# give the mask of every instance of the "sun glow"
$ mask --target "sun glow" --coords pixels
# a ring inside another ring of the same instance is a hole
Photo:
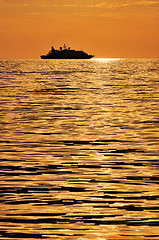
[[[93,58],[92,60],[104,62],[113,61],[120,60],[122,58]]]

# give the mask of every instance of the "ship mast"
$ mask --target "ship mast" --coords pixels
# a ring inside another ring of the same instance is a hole
[[[64,44],[63,47],[64,50],[68,49],[66,48],[66,44]]]

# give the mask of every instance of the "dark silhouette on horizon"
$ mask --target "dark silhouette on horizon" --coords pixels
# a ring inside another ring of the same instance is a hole
[[[68,49],[64,43],[64,46],[59,48],[59,50],[54,49],[54,47],[51,47],[51,50],[45,55],[41,55],[41,58],[44,59],[90,59],[95,56],[94,55],[90,55],[81,50],[82,51],[77,51],[72,49],[71,50],[69,46]]]

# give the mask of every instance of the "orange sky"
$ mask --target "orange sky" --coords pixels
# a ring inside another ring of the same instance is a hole
[[[105,57],[109,58],[120,57],[144,57],[148,58],[159,57],[159,0],[0,0],[0,58],[39,58],[40,55],[47,53],[52,44],[56,49],[64,43],[69,46],[78,50],[82,49],[90,54],[95,54],[95,57]]]

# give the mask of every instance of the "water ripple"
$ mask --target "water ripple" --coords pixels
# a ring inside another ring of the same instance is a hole
[[[0,149],[1,158],[0,163],[0,200],[1,204],[0,217],[0,239],[70,239],[74,240],[81,239],[118,239],[122,240],[139,239],[158,239],[158,208],[159,192],[158,183],[159,178],[158,171],[158,80],[159,63],[158,59],[120,59],[116,61],[100,61],[95,59],[90,61],[82,60],[71,60],[67,62],[63,60],[44,61],[40,60],[0,60],[0,79],[1,85],[0,89],[1,117],[0,126],[1,130]]]

